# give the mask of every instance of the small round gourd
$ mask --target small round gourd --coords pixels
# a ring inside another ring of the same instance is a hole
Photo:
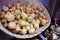
[[[4,27],[8,27],[8,23],[4,23],[4,25],[3,23]]]
[[[24,35],[28,32],[27,31],[24,27],[21,31],[21,34]]]
[[[8,24],[8,28],[11,29],[15,29],[16,27],[16,23],[15,22],[11,22]]]
[[[20,15],[17,15],[16,19],[20,19]]]
[[[31,13],[32,12],[32,8],[28,7],[26,9],[27,13]]]
[[[29,16],[27,19],[28,22],[32,22],[33,19],[32,16]]]
[[[17,32],[21,31],[20,27],[18,26],[17,25],[16,30]]]
[[[35,23],[34,26],[35,29],[38,29],[39,28],[39,24],[37,23]]]
[[[29,31],[29,34],[33,34],[35,31],[34,27],[33,29],[32,27]]]
[[[35,14],[33,13],[31,14],[32,18],[35,18]]]
[[[27,17],[28,17],[26,13],[23,12],[21,13],[22,19],[27,19]]]
[[[26,26],[26,29],[27,31],[30,30],[30,26]]]
[[[40,24],[40,20],[38,19],[35,21],[39,24]]]
[[[13,14],[9,13],[8,12],[5,16],[9,22],[14,21],[15,18]]]
[[[16,8],[15,13],[20,14],[21,14],[21,12],[18,8],[17,10]]]
[[[9,9],[7,6],[3,6],[3,11],[7,12]]]
[[[46,21],[47,20],[43,19],[42,18],[41,23],[42,26],[46,25]]]
[[[20,24],[22,26],[23,26],[27,23],[24,21],[20,21],[19,25]]]
[[[45,9],[41,6],[38,6],[37,9],[41,12],[45,11],[43,10]]]

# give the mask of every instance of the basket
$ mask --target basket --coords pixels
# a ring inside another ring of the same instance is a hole
[[[49,23],[48,23],[44,26],[39,28],[39,29],[36,30],[34,34],[28,34],[24,35],[16,34],[11,32],[5,28],[3,26],[0,20],[0,29],[7,34],[13,37],[25,39],[26,38],[31,38],[38,35],[43,32],[47,27],[48,29],[49,24],[50,26],[51,20],[50,15],[49,14],[45,7],[42,5],[42,3],[37,0],[1,0],[0,5],[0,12],[2,7],[2,6],[7,4],[10,3],[15,3],[19,1],[20,2],[24,3],[25,4],[32,3],[34,7],[38,7],[36,6],[41,5],[44,9],[44,13],[46,17],[46,19],[50,20]]]

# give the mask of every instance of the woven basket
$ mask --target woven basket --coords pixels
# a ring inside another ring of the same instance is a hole
[[[36,6],[41,5],[44,9],[44,13],[47,18],[46,19],[50,20],[49,23],[48,23],[44,26],[39,28],[39,29],[36,30],[34,34],[27,34],[25,35],[15,34],[9,31],[5,28],[3,26],[0,20],[0,29],[7,34],[13,37],[25,39],[26,38],[31,38],[38,35],[43,32],[47,27],[48,29],[49,24],[50,26],[51,21],[50,16],[48,12],[44,6],[43,7],[42,3],[37,0],[1,0],[0,5],[0,12],[2,7],[2,6],[7,4],[10,3],[15,3],[19,1],[20,2],[24,3],[25,4],[32,3],[34,7],[38,7]]]

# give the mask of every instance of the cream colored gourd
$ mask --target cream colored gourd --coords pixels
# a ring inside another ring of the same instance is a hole
[[[29,16],[27,19],[28,22],[32,22],[33,19],[32,16]]]
[[[18,23],[16,26],[16,30],[17,32],[21,31],[20,26]]]
[[[31,13],[32,12],[32,8],[28,7],[26,9],[27,13]]]
[[[29,30],[29,34],[33,34],[35,31],[34,27],[33,29],[33,24],[31,24],[31,29]]]
[[[17,10],[16,8],[15,13],[20,14],[21,14],[21,12],[18,8]]]
[[[34,23],[34,28],[37,29],[39,28],[39,24],[38,23]]]
[[[23,12],[21,13],[22,19],[27,19],[27,17],[28,17],[26,13]]]
[[[21,20],[23,21],[19,21],[21,22],[18,24],[22,25],[20,26],[29,25],[29,23],[25,21]]]
[[[16,27],[16,23],[15,22],[11,22],[8,24],[8,28],[11,29],[15,29]]]
[[[40,20],[38,19],[35,21],[39,24],[40,24]]]
[[[9,13],[8,12],[5,16],[9,22],[14,21],[15,18],[13,14]]]
[[[7,6],[3,6],[2,10],[3,8],[3,11],[7,12],[9,9]]]
[[[29,31],[29,34],[33,34],[35,31],[34,27],[33,29],[32,27]]]
[[[30,30],[30,26],[26,26],[26,30],[29,31]]]
[[[20,19],[20,15],[17,15],[16,19]]]
[[[33,13],[31,14],[32,18],[35,18],[35,14]]]
[[[16,10],[16,6],[13,6],[12,9],[12,11],[15,11]]]
[[[25,24],[25,21],[20,21],[19,25],[20,24],[22,26],[26,25]]]
[[[28,32],[27,31],[24,26],[22,30],[21,29],[21,34],[24,35]]]

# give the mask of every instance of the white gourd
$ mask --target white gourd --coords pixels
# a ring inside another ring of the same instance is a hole
[[[15,29],[16,27],[16,23],[15,22],[11,22],[8,24],[8,28],[11,29]]]

